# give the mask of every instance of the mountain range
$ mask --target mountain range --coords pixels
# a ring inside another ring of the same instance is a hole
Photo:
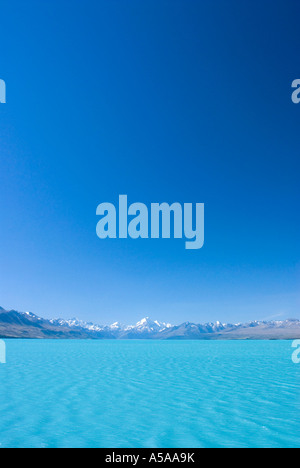
[[[54,339],[148,339],[171,340],[220,340],[241,339],[245,340],[262,339],[272,340],[281,339],[300,339],[300,320],[294,319],[279,321],[256,321],[244,324],[224,324],[220,322],[201,324],[186,322],[176,326],[167,323],[151,320],[148,316],[134,325],[126,326],[116,322],[108,326],[103,326],[74,319],[67,320],[61,319],[44,319],[30,312],[20,312],[13,310],[8,311],[0,307],[0,338]]]

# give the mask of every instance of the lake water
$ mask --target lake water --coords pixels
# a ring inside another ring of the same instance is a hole
[[[7,364],[0,365],[0,447],[154,447],[166,448],[223,447],[300,447],[300,404],[299,391],[300,365],[293,364],[291,342],[287,341],[251,342],[232,341],[228,342],[182,341],[62,341],[6,340],[7,352]]]

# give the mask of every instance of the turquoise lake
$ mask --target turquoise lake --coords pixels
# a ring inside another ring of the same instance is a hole
[[[0,364],[0,447],[127,447],[179,448],[212,447],[300,447],[300,396],[299,391],[300,365],[293,364],[291,342],[287,341],[107,341],[70,341],[6,340],[7,354],[7,364]]]

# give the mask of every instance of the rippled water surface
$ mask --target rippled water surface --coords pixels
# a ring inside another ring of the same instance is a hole
[[[300,365],[293,364],[291,342],[233,342],[177,341],[43,341],[7,340],[7,364],[0,367],[0,447],[7,447],[242,447],[300,447],[300,405],[299,392]]]

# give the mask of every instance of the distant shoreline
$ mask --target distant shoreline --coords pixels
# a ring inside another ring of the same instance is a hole
[[[176,326],[164,322],[154,321],[147,317],[131,326],[124,326],[116,322],[109,326],[103,326],[74,319],[69,320],[59,319],[47,320],[29,312],[20,312],[13,310],[7,311],[0,307],[0,339],[54,339],[59,340],[63,339],[74,340],[137,340],[180,341],[190,340],[195,341],[199,340],[206,341],[229,341],[262,340],[271,341],[300,339],[300,320],[292,319],[281,321],[257,321],[244,324],[225,324],[220,322],[201,324],[186,322]]]
[[[288,341],[300,340],[300,336],[299,335],[293,338],[260,338],[245,338],[247,339],[239,338],[198,338],[194,338],[182,339],[178,338],[170,339],[158,339],[144,338],[124,339],[96,338],[41,338],[19,337],[14,337],[0,336],[0,340],[37,341],[76,341],[113,342],[136,342],[134,341],[143,342],[188,342],[190,341],[195,342],[199,341],[206,342],[221,342],[219,341],[227,342],[231,341],[242,342],[260,342],[264,341],[268,342],[273,341],[273,342]]]

